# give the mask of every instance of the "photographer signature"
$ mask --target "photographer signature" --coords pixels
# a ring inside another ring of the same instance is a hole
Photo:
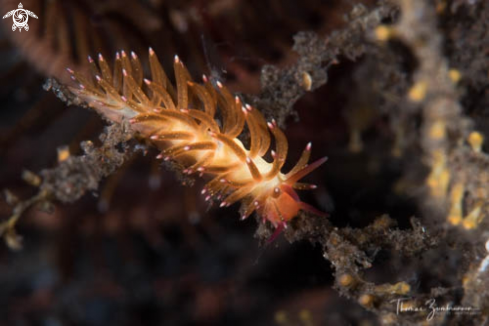
[[[413,312],[427,312],[427,321],[431,321],[437,314],[441,313],[448,314],[452,313],[459,314],[475,314],[480,313],[479,309],[469,306],[465,306],[453,305],[449,303],[439,306],[436,303],[436,299],[430,299],[425,302],[424,305],[417,306],[413,304],[413,300],[409,298],[399,298],[391,301],[392,302],[396,302],[396,312],[398,315],[402,313]]]

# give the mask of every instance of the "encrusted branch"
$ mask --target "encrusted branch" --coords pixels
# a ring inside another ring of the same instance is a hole
[[[347,18],[348,24],[344,29],[334,32],[327,37],[323,38],[312,32],[301,32],[294,36],[294,43],[293,50],[299,54],[297,61],[292,65],[283,69],[270,65],[266,65],[262,68],[261,79],[262,90],[260,94],[250,99],[251,103],[260,109],[267,116],[275,116],[279,125],[283,127],[288,116],[296,114],[293,108],[296,102],[309,91],[315,90],[327,82],[327,70],[333,64],[337,64],[341,55],[351,60],[355,60],[366,52],[366,33],[374,28],[384,20],[393,16],[396,11],[396,7],[387,3],[383,3],[371,10],[362,5],[356,5]]]
[[[84,154],[79,156],[71,156],[66,149],[58,149],[58,164],[55,168],[42,170],[38,176],[30,172],[24,172],[24,180],[39,189],[37,194],[31,198],[23,201],[18,201],[9,193],[10,203],[14,205],[13,212],[10,218],[0,224],[0,234],[12,250],[21,248],[20,238],[15,231],[15,226],[20,217],[29,209],[34,206],[50,207],[52,201],[58,201],[64,203],[74,202],[88,192],[97,190],[102,179],[114,173],[133,153],[133,148],[129,143],[133,136],[132,132],[126,123],[116,124],[106,127],[105,132],[100,135],[101,146],[97,147],[90,141],[86,141],[81,144]],[[63,92],[56,88],[55,92]]]

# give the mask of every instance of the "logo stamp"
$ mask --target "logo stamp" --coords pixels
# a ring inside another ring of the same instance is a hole
[[[27,24],[28,20],[28,16],[38,19],[37,15],[31,11],[23,9],[23,7],[22,3],[19,3],[18,8],[9,12],[3,16],[3,19],[13,16],[13,20],[12,31],[14,31],[18,28],[19,32],[21,32],[23,27],[27,32],[29,29],[29,25]]]

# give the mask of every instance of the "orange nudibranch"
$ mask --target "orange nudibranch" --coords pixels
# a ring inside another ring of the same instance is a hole
[[[117,53],[112,71],[102,55],[98,55],[98,65],[89,57],[92,75],[88,78],[70,69],[66,69],[79,87],[69,87],[72,92],[107,119],[118,123],[128,119],[133,128],[142,137],[153,143],[161,152],[156,158],[175,161],[188,174],[196,173],[212,177],[202,191],[207,201],[212,199],[220,201],[221,208],[241,201],[241,218],[245,219],[255,211],[276,228],[282,229],[301,210],[317,211],[300,200],[295,190],[316,189],[314,185],[297,182],[325,162],[326,157],[308,165],[312,144],[307,145],[296,165],[286,174],[281,173],[288,151],[287,139],[274,120],[268,123],[259,111],[243,102],[219,82],[214,86],[204,75],[202,84],[193,82],[189,73],[180,59],[175,55],[174,65],[176,88],[172,85],[160,64],[153,50],[149,48],[149,61],[152,80],[143,79],[143,68],[136,54],[132,52],[130,56],[123,51]],[[250,145],[248,150],[238,138],[246,124],[250,135]],[[272,134],[275,140],[275,151],[271,150],[272,162],[268,162],[262,157],[268,152]],[[215,117],[218,109],[223,124],[218,123]]]

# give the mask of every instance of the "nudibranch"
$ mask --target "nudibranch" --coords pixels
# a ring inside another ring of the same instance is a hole
[[[89,106],[107,119],[117,123],[128,120],[135,131],[162,152],[156,158],[175,161],[181,167],[183,173],[209,176],[210,180],[202,191],[207,201],[218,200],[222,208],[241,201],[240,214],[244,220],[256,211],[264,221],[268,221],[279,231],[301,210],[320,212],[300,200],[295,190],[316,189],[315,185],[298,182],[302,178],[325,162],[325,157],[308,165],[311,151],[311,142],[307,145],[295,166],[286,174],[281,173],[288,151],[288,141],[274,120],[268,123],[257,109],[244,103],[219,82],[213,83],[204,75],[202,84],[194,82],[179,57],[175,55],[174,66],[176,85],[172,85],[153,50],[149,48],[149,67],[151,71],[151,80],[143,78],[143,69],[140,61],[135,53],[127,54],[123,51],[117,53],[112,71],[102,55],[98,55],[98,64],[89,57],[92,74],[89,78],[68,68],[72,79],[77,83],[77,87],[70,87],[71,91]],[[237,138],[243,131],[246,123],[251,142],[248,148]],[[268,153],[273,134],[276,149],[270,151],[272,159],[269,163],[263,156]],[[218,113],[221,123],[215,118]]]

